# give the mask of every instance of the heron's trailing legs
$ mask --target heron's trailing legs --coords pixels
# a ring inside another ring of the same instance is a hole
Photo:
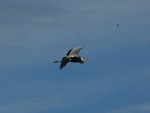
[[[62,61],[60,61],[55,61],[52,63],[58,63]]]

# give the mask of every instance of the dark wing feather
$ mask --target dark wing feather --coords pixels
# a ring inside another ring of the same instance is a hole
[[[69,55],[70,53],[73,49],[70,49],[67,53],[66,55]]]
[[[63,57],[60,65],[60,69],[61,69],[66,66],[67,62],[68,64],[69,59],[65,57]]]

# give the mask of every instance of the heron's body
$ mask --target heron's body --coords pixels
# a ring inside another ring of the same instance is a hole
[[[79,52],[82,48],[83,50],[83,47],[76,47],[78,48],[71,49],[69,50],[65,57],[63,57],[61,61],[54,61],[54,63],[56,63],[61,62],[60,67],[61,70],[68,62],[72,62],[76,63],[76,62],[80,63],[84,63],[87,59],[83,57],[79,56]]]
[[[74,57],[70,59],[70,62],[75,62],[84,63],[81,59],[81,57]]]

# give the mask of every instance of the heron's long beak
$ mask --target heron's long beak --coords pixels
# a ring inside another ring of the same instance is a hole
[[[84,59],[85,61],[89,61],[89,59],[85,58]]]
[[[88,61],[90,60],[86,58],[86,61]]]

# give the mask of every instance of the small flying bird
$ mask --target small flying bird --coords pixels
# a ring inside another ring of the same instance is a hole
[[[54,61],[54,63],[57,63],[61,62],[60,65],[60,69],[64,69],[62,68],[65,67],[68,62],[72,62],[77,63],[75,62],[82,63],[83,63],[89,59],[79,56],[79,54],[80,50],[84,48],[82,47],[75,47],[77,48],[70,49],[66,55],[67,56],[63,57],[61,61]]]
[[[120,25],[118,24],[115,26],[120,27]]]

